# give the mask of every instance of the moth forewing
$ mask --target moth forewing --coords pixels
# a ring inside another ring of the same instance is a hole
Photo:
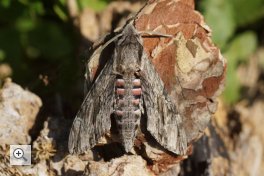
[[[81,128],[81,122],[82,120],[76,117],[72,126],[71,131],[69,136],[68,147],[70,153],[74,153],[75,151],[74,147],[77,146],[77,143],[79,141],[74,139],[78,136],[79,136],[79,130],[77,130]]]
[[[82,153],[89,149],[93,147],[97,144],[99,139],[107,132],[110,131],[111,123],[110,116],[113,111],[114,93],[114,87],[115,75],[108,73],[112,72],[113,61],[111,58],[106,64],[102,71],[99,75],[94,83],[89,90],[82,104],[80,109],[77,114],[72,126],[69,138],[68,146],[70,153],[78,153],[76,154]]]
[[[176,154],[183,155],[186,153],[187,147],[187,143],[185,131],[182,127],[182,118],[179,113],[176,106],[172,101],[170,97],[167,92],[163,82],[156,71],[154,67],[151,63],[146,54],[144,54],[142,60],[144,62],[141,76],[143,92],[143,100],[146,108],[147,120],[147,129],[151,134],[163,147]]]

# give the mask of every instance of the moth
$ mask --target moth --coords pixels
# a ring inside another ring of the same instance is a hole
[[[178,112],[176,105],[173,102],[167,92],[162,81],[148,57],[143,48],[143,41],[139,33],[131,23],[128,23],[116,37],[115,42],[114,56],[109,59],[89,90],[76,116],[71,129],[69,137],[68,146],[70,153],[82,153],[96,145],[101,137],[111,130],[111,121],[110,117],[112,113],[118,129],[120,142],[126,152],[130,152],[133,147],[135,138],[140,124],[140,118],[142,118],[142,114],[146,113],[147,119],[146,128],[159,144],[160,144],[166,149],[176,154],[181,155],[186,154],[187,144],[185,131],[182,126],[182,118]]]

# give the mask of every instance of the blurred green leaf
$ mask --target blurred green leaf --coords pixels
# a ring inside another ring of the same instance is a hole
[[[255,33],[250,31],[247,31],[237,36],[231,41],[227,50],[226,53],[229,56],[228,61],[234,62],[236,63],[239,61],[244,61],[256,50],[257,46],[257,37]]]
[[[3,28],[0,28],[0,49],[5,53],[5,57],[12,63],[18,64],[18,62],[20,59],[22,53],[21,50],[20,39],[20,35],[18,31],[11,26],[9,27],[10,26]]]
[[[233,35],[236,25],[236,23],[234,19],[234,13],[232,5],[229,0],[205,0],[201,2],[201,7],[204,12],[203,14],[204,14],[206,22],[212,28],[212,32],[213,36],[212,35],[213,40],[218,46],[222,48],[227,42],[229,38]]]
[[[33,29],[35,25],[33,21],[31,20],[33,19],[23,17],[22,18],[18,18],[15,23],[15,25],[18,31],[23,32],[27,32]]]
[[[1,49],[4,53],[4,58],[6,63],[10,64],[10,65],[12,68],[14,75],[19,80],[26,79],[27,75],[27,73],[25,73],[25,70],[27,70],[27,65],[25,62],[24,63],[22,58],[23,56],[23,52],[21,44],[21,37],[19,31],[18,31],[12,26],[6,26],[1,28],[0,29],[0,51]]]
[[[0,22],[3,23],[8,23],[8,24],[13,22],[14,21],[18,18],[24,15],[24,14],[27,10],[26,6],[25,6],[17,1],[12,1],[10,0],[11,3],[10,4],[8,7],[9,8],[5,8],[1,6],[0,7]]]
[[[211,28],[212,28],[213,40],[219,47],[225,50],[225,54],[224,54],[228,61],[227,73],[226,80],[226,87],[224,95],[226,102],[231,103],[235,103],[240,97],[240,92],[241,86],[239,80],[237,76],[237,67],[240,62],[246,62],[250,55],[256,50],[257,46],[257,35],[255,31],[247,31],[237,35],[233,36],[235,31],[239,27],[253,22],[261,17],[264,17],[264,0],[253,0],[249,1],[243,0],[204,0],[199,4],[202,10],[206,21]],[[231,37],[233,39],[230,41]]]
[[[53,6],[55,12],[59,17],[62,21],[67,21],[67,15],[65,11],[63,11],[63,10],[60,6],[56,5],[54,5],[54,8]]]
[[[8,8],[10,6],[11,2],[11,0],[1,0],[0,3],[1,6],[5,8]]]
[[[72,52],[72,46],[67,36],[64,32],[61,27],[60,27],[55,23],[54,23],[47,21],[43,21],[38,23],[35,29],[30,32],[29,31],[28,41],[28,45],[34,53],[40,53],[41,56],[53,62],[57,62],[59,58],[64,56],[67,55]]]
[[[227,72],[226,79],[226,87],[224,93],[224,97],[226,102],[230,104],[232,104],[239,100],[240,96],[240,92],[241,86],[239,80],[237,76],[237,68],[239,61],[243,61],[246,62],[250,55],[256,50],[257,46],[257,38],[255,33],[249,31],[243,33],[239,35],[233,40],[231,42],[228,48],[228,49],[224,55],[227,58],[228,62]]]
[[[260,48],[258,51],[258,53],[257,53],[260,65],[261,68],[264,72],[264,48]]]
[[[230,64],[228,63],[226,79],[225,86],[225,90],[223,94],[225,102],[228,104],[232,104],[239,100],[240,96],[240,90],[241,86],[236,74],[236,67],[230,63]],[[224,56],[227,57],[229,56]]]
[[[26,51],[25,51],[28,57],[31,58],[36,58],[40,56],[41,55],[40,51],[41,52],[39,49],[29,46],[27,48],[26,46]]]
[[[30,3],[29,0],[17,0],[21,3],[27,5]]]
[[[234,7],[235,17],[236,23],[240,26],[244,26],[247,24],[252,23],[258,19],[262,17],[264,17],[264,1],[262,0],[231,0],[233,1],[229,1],[233,6]]]
[[[60,3],[64,5],[66,5],[66,1],[68,0],[59,0]]]
[[[78,4],[79,4],[81,10],[82,10],[87,7],[88,7],[96,11],[100,11],[104,9],[109,2],[109,0],[78,0]]]
[[[45,13],[43,5],[41,1],[37,1],[33,3],[31,2],[29,6],[31,13],[38,14],[39,15],[43,15]]]
[[[5,58],[6,57],[5,54],[4,49],[3,51],[0,47],[0,61],[3,61]]]

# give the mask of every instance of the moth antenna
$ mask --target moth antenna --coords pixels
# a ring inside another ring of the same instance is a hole
[[[137,18],[138,19],[139,12],[140,14],[144,8],[150,3],[148,2],[146,2],[136,14],[128,18],[126,24],[123,26],[125,26],[130,23],[132,23],[133,26],[135,26],[135,22]]]
[[[100,53],[111,43],[121,36],[122,36],[122,33],[118,34],[105,43],[102,47],[103,48],[98,49],[100,50],[95,51],[95,53],[93,53],[89,60],[96,56],[96,55]]]
[[[111,42],[115,41],[118,37],[122,36],[122,33],[118,34],[105,43],[102,47],[102,48],[99,49],[92,54],[86,62],[85,66],[86,72],[84,76],[85,78],[84,90],[84,94],[85,96],[88,91],[90,87],[88,86],[91,82],[91,81],[88,75],[89,75],[90,72],[89,71],[88,64],[86,63],[89,63],[91,59],[92,59],[98,54],[102,52]],[[99,46],[101,42],[100,40],[99,44],[97,42],[97,46],[98,44]]]
[[[140,31],[139,34],[143,37],[162,37],[169,38],[173,38],[173,35],[165,34],[157,32],[151,31]],[[148,35],[143,35],[146,34]]]

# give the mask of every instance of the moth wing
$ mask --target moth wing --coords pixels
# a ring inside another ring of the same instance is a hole
[[[142,81],[143,96],[143,100],[146,108],[147,118],[147,129],[156,140],[165,148],[174,153],[179,155],[183,155],[186,153],[187,145],[187,141],[185,131],[182,125],[182,116],[178,113],[176,105],[172,102],[170,97],[166,91],[164,84],[150,61],[144,53],[142,60],[143,64],[141,79]]]
[[[68,148],[70,153],[82,153],[88,149],[89,149],[96,145],[101,137],[110,130],[111,124],[110,116],[113,111],[114,91],[114,86],[115,76],[112,72],[113,66],[113,59],[110,59],[105,66],[88,92],[75,118],[70,132],[68,144]]]

